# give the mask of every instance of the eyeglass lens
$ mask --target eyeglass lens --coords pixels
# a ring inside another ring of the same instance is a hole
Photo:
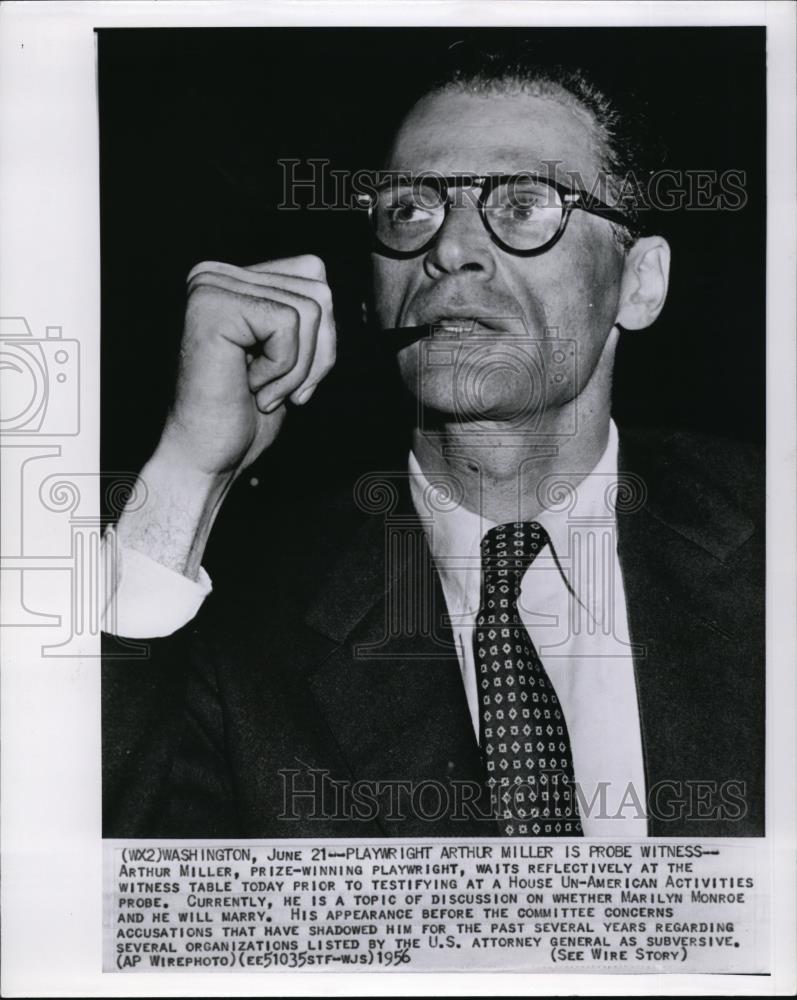
[[[482,208],[485,223],[495,236],[509,247],[523,251],[537,249],[555,237],[561,224],[563,208],[561,198],[554,187],[532,178],[518,177],[491,187],[484,198]],[[373,210],[373,222],[377,238],[386,246],[397,251],[410,252],[421,248],[432,240],[442,225],[445,215],[446,192],[442,184],[429,181],[390,184],[379,192]],[[466,188],[452,188],[448,197],[454,208],[474,206],[477,199],[473,191]]]

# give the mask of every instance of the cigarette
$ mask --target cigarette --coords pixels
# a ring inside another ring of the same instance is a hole
[[[380,332],[379,336],[386,349],[393,351],[398,351],[418,341],[432,336],[436,336],[446,339],[459,340],[464,330],[464,325],[460,330],[456,330],[450,325],[433,323],[414,326],[410,326],[386,329]]]
[[[378,336],[387,349],[393,351],[398,351],[430,335],[433,329],[430,324],[393,328],[381,331]]]

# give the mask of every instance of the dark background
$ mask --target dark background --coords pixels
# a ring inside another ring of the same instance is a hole
[[[297,28],[293,29],[127,29],[98,31],[102,262],[102,468],[110,473],[139,469],[155,446],[170,397],[182,324],[185,275],[203,258],[246,264],[308,251],[326,261],[339,331],[339,361],[308,407],[293,411],[278,442],[237,484],[220,520],[215,547],[225,538],[223,523],[247,524],[253,503],[263,504],[263,485],[288,471],[299,487],[385,465],[385,440],[396,440],[402,402],[391,369],[360,320],[360,304],[368,288],[368,244],[360,212],[277,211],[283,193],[279,158],[326,158],[334,169],[379,168],[379,154],[401,112],[437,74],[452,41],[488,45],[526,33],[555,61],[565,60],[592,71],[601,85],[645,112],[659,166],[677,170],[744,170],[748,205],[739,212],[691,211],[667,212],[649,222],[672,243],[671,291],[664,312],[652,329],[622,336],[615,377],[615,416],[621,421],[692,429],[760,443],[764,434],[765,368],[765,39],[764,28],[535,29]]]

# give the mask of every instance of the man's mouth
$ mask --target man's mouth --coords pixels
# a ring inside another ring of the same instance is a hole
[[[499,319],[490,317],[469,315],[436,315],[423,315],[419,317],[418,325],[408,325],[382,330],[381,343],[391,351],[399,351],[421,340],[435,337],[457,339],[467,337],[480,330],[499,331],[505,329]]]
[[[477,323],[474,317],[441,317],[430,324],[435,331],[459,336],[471,333]]]
[[[494,330],[499,328],[495,318],[473,315],[439,315],[426,318],[425,322],[436,332],[459,336],[469,334],[478,329]]]

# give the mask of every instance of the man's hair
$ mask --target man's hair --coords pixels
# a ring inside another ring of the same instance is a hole
[[[643,232],[639,209],[641,203],[639,183],[648,172],[645,168],[646,153],[650,153],[650,141],[643,138],[646,131],[643,107],[637,99],[633,108],[626,105],[620,96],[599,85],[584,68],[550,62],[542,53],[539,43],[523,39],[519,43],[493,48],[467,42],[455,43],[449,47],[446,68],[425,93],[462,92],[478,95],[522,93],[554,100],[566,106],[576,106],[589,113],[601,151],[602,182],[590,192],[598,198],[623,211],[627,220],[625,225],[614,225],[615,236],[621,248],[626,251]]]

